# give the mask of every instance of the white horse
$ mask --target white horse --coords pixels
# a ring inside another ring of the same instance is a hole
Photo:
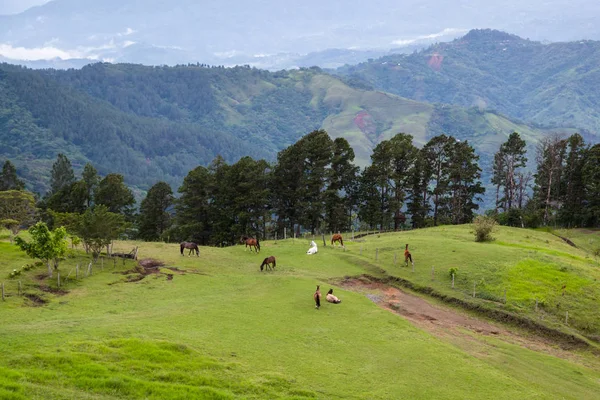
[[[317,244],[313,241],[311,241],[311,247],[307,252],[308,255],[317,253],[318,249],[317,248]]]

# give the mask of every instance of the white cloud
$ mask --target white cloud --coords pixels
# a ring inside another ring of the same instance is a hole
[[[0,44],[0,55],[10,59],[31,61],[36,60],[46,60],[58,58],[62,59],[79,58],[83,58],[81,53],[74,51],[65,51],[51,46],[35,48],[13,47],[8,44]]]
[[[402,39],[394,40],[391,44],[399,46],[406,46],[415,43],[415,42],[429,40],[447,36],[456,36],[465,33],[469,31],[466,29],[450,28],[446,28],[439,32],[431,34],[418,36],[410,39]]]

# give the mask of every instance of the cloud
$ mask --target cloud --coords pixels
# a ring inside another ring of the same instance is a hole
[[[82,54],[76,51],[67,51],[51,46],[34,48],[14,47],[8,44],[0,44],[0,55],[10,59],[31,61],[38,60],[46,60],[58,58],[62,59],[79,58],[84,58]]]
[[[451,36],[457,36],[465,33],[469,31],[466,29],[450,28],[446,28],[441,31],[433,34],[423,35],[408,39],[402,39],[394,40],[391,44],[399,46],[405,46],[421,41],[425,41],[442,37]]]

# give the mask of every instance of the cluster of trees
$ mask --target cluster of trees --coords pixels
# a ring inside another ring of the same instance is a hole
[[[542,138],[537,145],[535,158],[536,168],[533,173],[525,170],[527,161],[526,152],[526,144],[517,133],[513,133],[496,154],[494,160],[494,168],[492,182],[496,187],[496,207],[494,211],[500,223],[509,225],[535,227],[541,225],[552,225],[570,228],[575,227],[597,227],[600,223],[600,145],[587,145],[581,135],[574,134],[567,138],[557,134]]]
[[[207,245],[234,245],[242,234],[263,237],[283,236],[283,232],[333,232],[361,228],[390,230],[472,222],[484,192],[477,156],[469,143],[446,135],[435,136],[422,148],[414,147],[412,135],[401,133],[378,144],[371,155],[371,165],[361,170],[353,164],[354,151],[343,137],[332,140],[324,130],[315,130],[280,152],[275,164],[245,156],[231,165],[218,155],[208,166],[198,166],[186,175],[176,198],[170,185],[161,181],[152,186],[136,212],[134,196],[119,173],[100,177],[92,164],[85,164],[80,179],[76,179],[69,159],[61,153],[53,165],[49,192],[35,203],[33,195],[25,191],[10,161],[6,162],[0,176],[0,220],[16,234],[19,228],[42,218],[51,228],[65,226],[68,236],[81,238],[86,249],[96,256],[114,239],[125,233],[145,240],[192,241]],[[526,142],[515,131],[494,156],[492,184],[496,187],[496,208],[489,211],[500,223],[518,226],[533,226],[552,223],[567,226],[597,226],[600,222],[600,145],[587,146],[579,134],[566,138],[551,136],[540,141],[536,157],[537,169],[535,173],[527,172]]]
[[[410,135],[400,134],[377,145],[372,154],[372,164],[362,171],[353,164],[355,155],[348,142],[342,138],[332,140],[324,130],[315,130],[280,152],[274,165],[245,156],[232,165],[219,156],[206,167],[199,166],[188,173],[179,189],[180,196],[177,200],[167,182],[159,182],[151,187],[134,216],[134,196],[124,183],[122,174],[109,174],[101,179],[91,164],[85,165],[80,179],[76,179],[69,159],[61,153],[52,167],[50,190],[37,204],[41,216],[52,226],[65,226],[69,234],[81,237],[87,249],[96,254],[129,225],[134,227],[129,233],[145,240],[194,241],[204,244],[226,245],[236,243],[240,236],[246,234],[262,237],[302,231],[323,232],[348,230],[360,223],[369,228],[394,229],[451,223],[463,223],[472,221],[478,198],[485,191],[481,185],[478,158],[470,144],[445,135],[434,137],[421,149],[416,148]]]

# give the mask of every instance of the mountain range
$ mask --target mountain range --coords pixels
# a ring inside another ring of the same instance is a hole
[[[358,0],[330,1],[307,0],[293,4],[272,0],[249,2],[237,0],[206,0],[201,2],[190,0],[58,0],[48,1],[38,0],[43,4],[12,15],[0,15],[0,56],[15,62],[32,66],[68,66],[66,60],[79,67],[83,61],[97,61],[137,63],[153,65],[195,63],[230,66],[247,64],[258,68],[275,70],[306,66],[334,67],[374,58],[389,52],[410,52],[440,41],[447,41],[465,34],[469,29],[490,27],[507,31],[538,41],[558,41],[600,38],[600,29],[595,18],[600,12],[600,3],[589,0],[531,0],[527,2],[508,0],[501,3],[464,0],[449,2],[438,0],[375,0],[367,4]],[[7,3],[3,12],[12,12],[18,6]]]

